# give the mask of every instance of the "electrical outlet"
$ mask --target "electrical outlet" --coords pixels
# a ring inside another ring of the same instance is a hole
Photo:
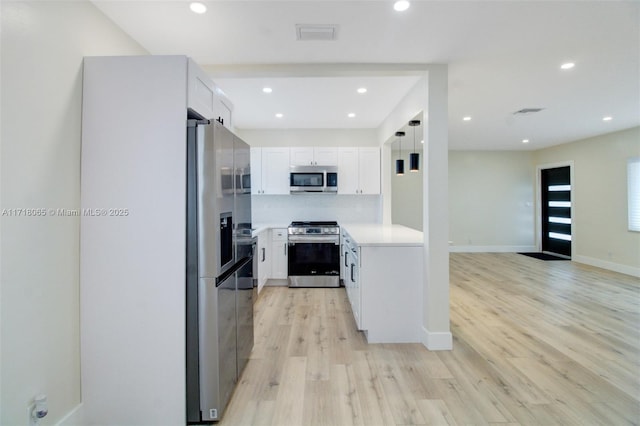
[[[32,415],[35,406],[34,402],[27,405],[27,422],[25,422],[26,425],[31,426],[38,426],[39,423],[36,418],[35,420]]]

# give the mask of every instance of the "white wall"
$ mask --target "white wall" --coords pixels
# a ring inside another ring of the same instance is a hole
[[[451,251],[512,251],[535,251],[534,229],[534,180],[535,174],[532,164],[532,153],[528,151],[449,151],[449,238],[451,242]]]
[[[2,209],[35,208],[76,210],[80,207],[80,174],[81,82],[82,60],[84,55],[145,54],[144,50],[101,14],[92,4],[83,1],[63,2],[2,2],[1,79],[2,113],[1,179]],[[62,217],[49,215],[45,217],[2,216],[1,271],[1,406],[0,423],[8,425],[27,424],[26,408],[36,393],[46,393],[49,398],[49,414],[40,424],[55,424],[80,404],[79,303],[79,217]]]
[[[533,155],[534,166],[572,161],[574,181],[572,185],[573,221],[573,260],[633,275],[640,276],[640,233],[627,230],[627,201],[626,166],[628,157],[640,156],[640,127],[582,140],[536,151]]]
[[[404,175],[399,176],[393,173],[398,155],[397,142],[392,149],[391,162],[391,171],[392,221],[395,224],[400,224],[421,231],[423,230],[423,188],[424,156],[422,150],[418,150],[420,157],[420,169],[416,172],[409,171],[409,155],[413,149],[405,149],[403,141],[402,158],[405,164],[405,171]]]

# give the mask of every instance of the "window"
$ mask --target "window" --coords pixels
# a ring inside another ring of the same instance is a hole
[[[635,231],[640,232],[640,157],[628,158],[627,171],[628,205],[628,229],[631,231]]]

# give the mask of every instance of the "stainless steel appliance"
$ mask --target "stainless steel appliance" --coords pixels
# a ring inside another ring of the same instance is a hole
[[[340,272],[340,229],[336,222],[310,222],[294,221],[288,228],[288,273],[289,287],[338,287]]]
[[[219,123],[193,119],[187,122],[187,183],[186,300],[186,359],[187,423],[209,423],[219,420],[230,398],[238,378],[248,360],[253,344],[253,312],[254,272],[253,257],[256,239],[251,238],[251,195],[242,188],[242,175],[249,175],[249,147]]]
[[[338,168],[335,166],[291,166],[290,171],[290,193],[337,193],[338,185]]]

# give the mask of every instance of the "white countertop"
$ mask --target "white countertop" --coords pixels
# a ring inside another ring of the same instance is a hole
[[[344,224],[340,226],[356,241],[359,246],[423,246],[423,233],[414,229],[399,225],[367,224]]]
[[[401,225],[366,224],[349,223],[345,224],[338,224],[361,246],[423,246],[423,233],[414,229]],[[278,228],[287,228],[289,224],[262,223],[254,224],[253,237],[264,230]]]
[[[283,224],[263,223],[259,223],[257,224],[253,224],[253,229],[252,236],[255,237],[261,232],[265,230],[277,228],[282,228],[286,229],[289,225],[290,224]]]

